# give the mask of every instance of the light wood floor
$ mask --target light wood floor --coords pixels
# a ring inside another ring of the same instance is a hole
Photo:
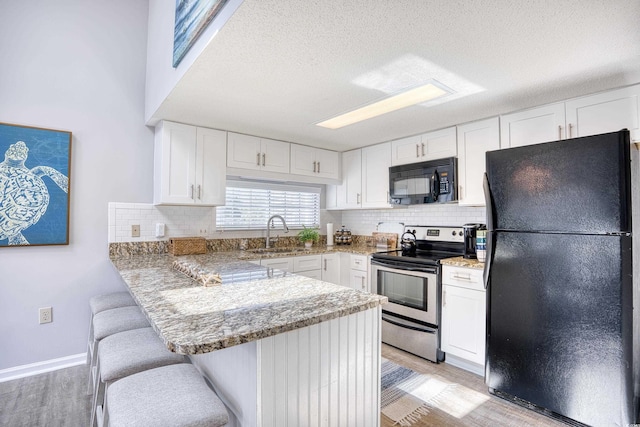
[[[431,409],[428,415],[422,417],[413,427],[442,426],[478,426],[487,427],[510,426],[519,427],[526,426],[559,427],[568,425],[488,394],[483,377],[479,376],[445,363],[436,364],[382,343],[382,356],[400,365],[411,369],[419,373],[435,377],[444,382],[458,384],[450,399],[439,402],[438,407]],[[394,426],[394,422],[382,414],[381,427],[389,427]]]
[[[35,376],[0,383],[0,426],[15,427],[84,427],[90,425],[91,396],[86,395],[87,377],[88,369],[85,364],[73,367],[59,370]]]
[[[519,426],[566,426],[566,425],[495,397],[488,394],[482,377],[478,376],[444,363],[434,364],[405,352],[383,344],[382,349],[382,356],[419,373],[435,376],[442,381],[459,385],[449,400],[442,402],[427,415],[422,418],[416,427],[435,426]],[[81,365],[36,376],[0,383],[0,426],[21,427],[61,426],[80,427],[89,425],[91,398],[85,394],[87,366]],[[382,415],[382,427],[392,427],[394,422]]]

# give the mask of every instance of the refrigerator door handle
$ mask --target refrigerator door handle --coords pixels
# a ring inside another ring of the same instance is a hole
[[[484,288],[487,289],[489,284],[491,267],[493,260],[494,232],[489,230],[486,235],[486,258],[484,266],[483,274]]]
[[[485,172],[483,180],[483,187],[486,205],[486,222],[487,220],[486,226],[488,231],[494,231],[494,219],[493,200],[491,196],[491,190],[489,184],[488,176],[486,172]]]
[[[487,173],[485,171],[483,182],[483,186],[486,204],[487,232],[486,237],[486,257],[483,274],[484,286],[486,290],[488,287],[490,275],[490,271],[493,258],[494,222],[494,213],[491,192]]]

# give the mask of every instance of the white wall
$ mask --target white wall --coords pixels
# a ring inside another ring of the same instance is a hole
[[[154,114],[174,87],[187,71],[207,45],[215,36],[242,3],[244,0],[230,0],[207,27],[186,54],[176,68],[173,68],[173,34],[176,0],[151,0],[149,4],[148,40],[147,61],[145,113],[145,122],[153,126],[160,118],[154,117]]]
[[[66,0],[46,1],[3,1],[0,16],[0,55],[3,64],[0,68],[0,121],[4,122],[73,131],[71,179],[70,240],[69,246],[19,247],[0,247],[0,370],[85,352],[89,318],[88,299],[94,295],[123,288],[108,259],[107,202],[112,201],[150,203],[152,199],[153,132],[144,125],[144,98],[148,0],[114,0],[104,1]],[[38,307],[53,306],[53,324],[38,325]]]

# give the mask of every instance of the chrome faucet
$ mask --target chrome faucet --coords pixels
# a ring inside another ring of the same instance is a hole
[[[266,247],[267,249],[270,248],[270,225],[272,225],[272,223],[273,219],[277,218],[281,220],[283,225],[283,229],[285,233],[289,233],[289,229],[284,219],[281,215],[274,215],[269,218],[267,222]]]

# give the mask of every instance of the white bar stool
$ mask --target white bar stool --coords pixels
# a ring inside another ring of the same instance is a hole
[[[91,425],[100,424],[101,413],[105,412],[104,392],[113,382],[125,377],[154,368],[180,363],[184,363],[189,360],[184,356],[171,352],[151,327],[147,327],[118,333],[106,337],[100,341],[96,366],[96,376],[94,392],[94,403],[92,409]]]
[[[92,356],[90,362],[90,368],[87,393],[90,394],[93,389],[93,384],[95,384],[96,370],[96,362],[99,342],[104,338],[113,334],[139,328],[149,327],[150,325],[145,315],[138,306],[129,306],[105,310],[96,314],[93,319]]]
[[[161,367],[135,374],[114,382],[106,391],[107,407],[104,426],[115,427],[171,427],[204,426],[216,427],[226,425],[229,419],[227,411],[223,403],[209,387],[202,376],[193,365],[185,363]]]

